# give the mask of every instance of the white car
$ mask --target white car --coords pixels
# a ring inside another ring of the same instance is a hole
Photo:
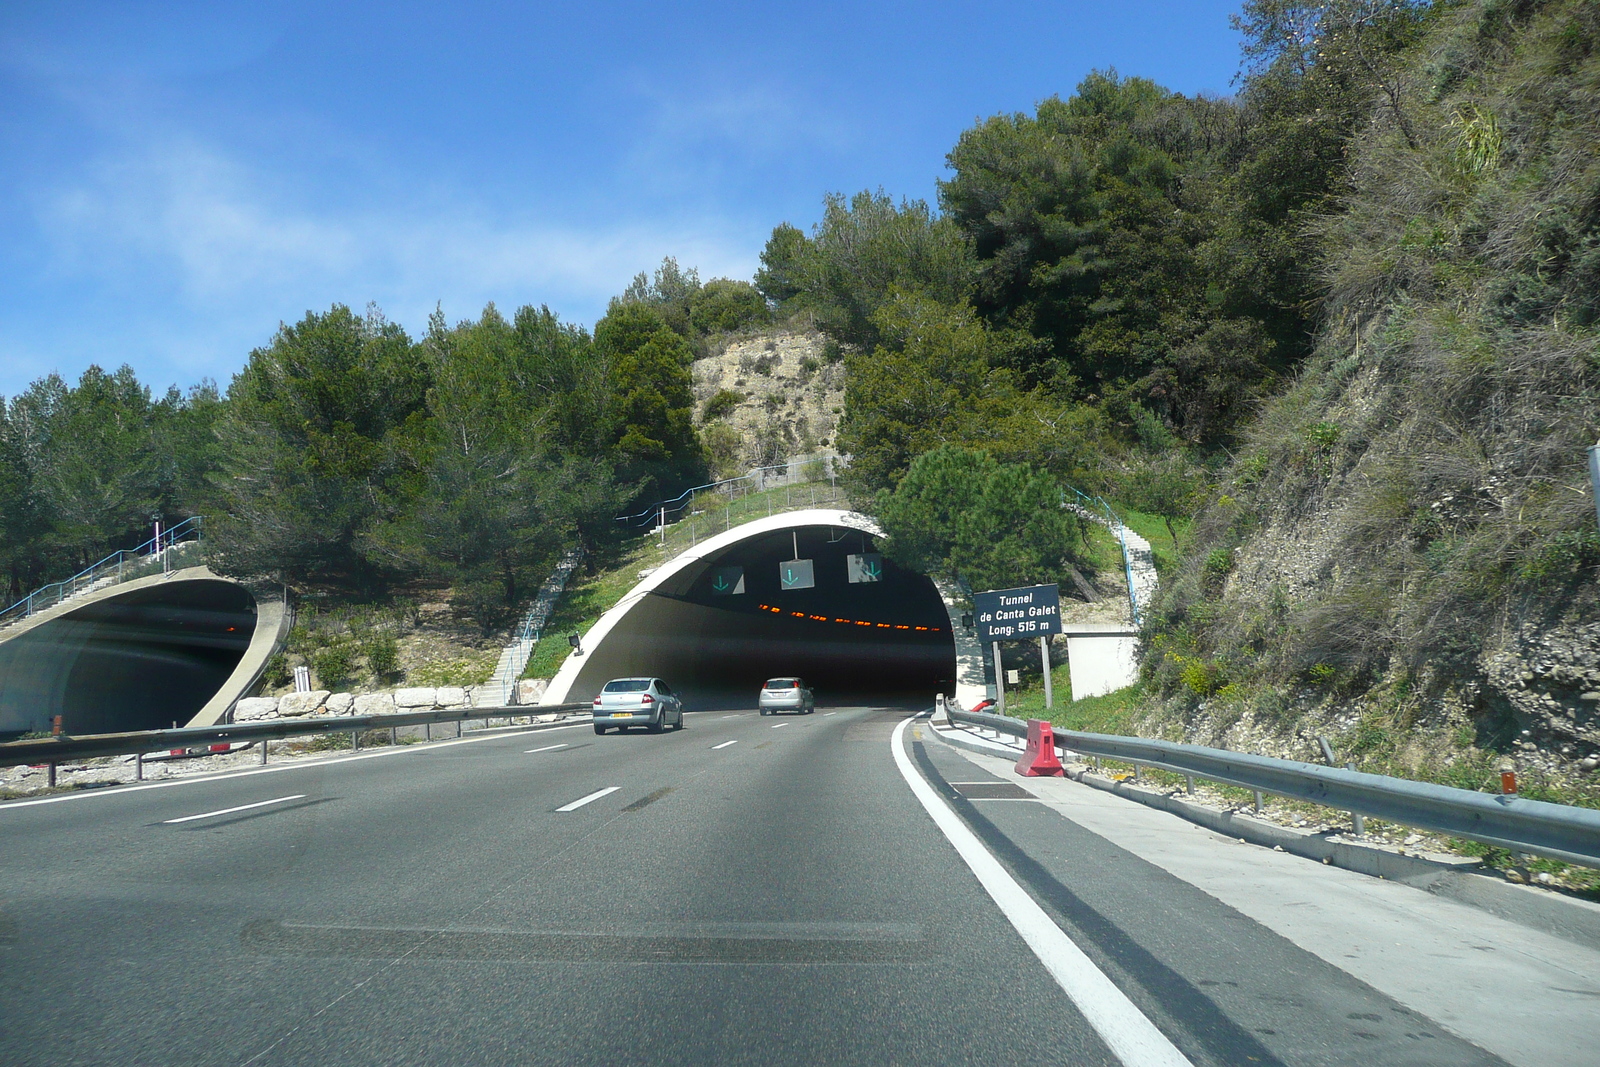
[[[630,726],[643,725],[652,733],[661,733],[670,723],[676,731],[683,728],[683,705],[679,698],[661,678],[619,678],[608,681],[593,701],[594,732],[601,735],[613,726],[621,732]]]
[[[758,699],[758,709],[761,715],[775,714],[781,711],[793,711],[799,714],[809,714],[815,711],[815,701],[813,691],[806,686],[803,679],[796,677],[782,677],[768,680],[761,689]]]

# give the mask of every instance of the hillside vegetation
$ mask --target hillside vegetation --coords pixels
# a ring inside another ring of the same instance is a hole
[[[1181,572],[1161,600],[1145,670],[1194,731],[1226,741],[1253,729],[1306,734],[1326,719],[1359,757],[1416,771],[1458,767],[1464,784],[1489,771],[1483,750],[1519,750],[1524,768],[1563,778],[1600,750],[1600,616],[1596,581],[1600,544],[1583,455],[1600,427],[1600,4],[1578,2],[1437,4],[1350,147],[1350,192],[1311,228],[1321,250],[1319,323],[1308,365],[1251,423],[1192,532]]]

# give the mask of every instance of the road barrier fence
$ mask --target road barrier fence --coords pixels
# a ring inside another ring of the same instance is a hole
[[[49,784],[54,785],[58,763],[99,757],[142,754],[246,742],[261,742],[261,763],[267,762],[266,741],[293,737],[351,733],[353,748],[359,748],[361,733],[377,729],[390,729],[392,741],[398,728],[420,726],[431,729],[433,725],[479,720],[507,719],[557,713],[592,712],[591,702],[543,706],[469,707],[383,714],[302,717],[201,727],[189,727],[80,736],[65,735],[0,743],[0,766],[43,765],[49,768]]]
[[[1600,867],[1600,810],[1526,799],[1514,794],[1498,795],[1334,767],[1151,739],[1075,732],[1053,727],[1056,746],[1064,751],[1113,760],[1299,800],[1409,826],[1590,867]],[[950,709],[949,720],[1020,738],[1027,736],[1027,722],[1014,718]]]

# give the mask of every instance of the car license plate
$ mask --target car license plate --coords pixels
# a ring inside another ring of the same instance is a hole
[[[610,713],[610,717],[631,717],[633,713],[626,711],[614,711]]]

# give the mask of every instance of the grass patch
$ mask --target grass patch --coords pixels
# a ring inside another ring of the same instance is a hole
[[[501,649],[489,648],[453,660],[425,663],[408,672],[407,681],[409,685],[427,687],[453,686],[460,687],[480,685],[489,678],[498,662]]]

